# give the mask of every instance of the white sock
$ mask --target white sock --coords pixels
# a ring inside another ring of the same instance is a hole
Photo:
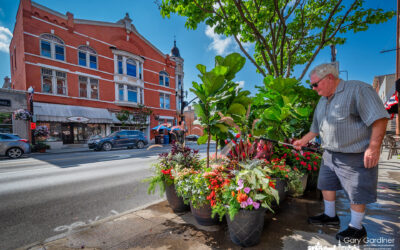
[[[327,216],[331,217],[335,217],[336,214],[335,209],[335,201],[330,201],[324,200],[324,205],[325,209],[324,212]]]
[[[359,229],[362,229],[362,221],[364,217],[365,213],[364,211],[363,213],[357,212],[351,209],[351,220],[349,226]]]

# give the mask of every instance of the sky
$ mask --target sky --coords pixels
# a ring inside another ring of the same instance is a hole
[[[36,0],[37,3],[64,14],[68,11],[74,14],[74,18],[110,22],[116,22],[124,17],[128,12],[138,32],[164,53],[169,54],[172,47],[175,35],[181,57],[184,59],[184,78],[185,90],[189,89],[194,81],[199,82],[196,64],[203,64],[210,70],[214,65],[214,56],[219,55],[226,55],[232,52],[241,52],[234,40],[214,33],[212,29],[201,23],[196,30],[187,30],[184,25],[186,18],[171,14],[171,18],[162,18],[156,5],[153,0],[71,0],[67,1],[49,0]],[[366,31],[354,34],[351,32],[345,35],[347,42],[343,45],[337,46],[337,60],[340,66],[341,78],[359,80],[372,84],[374,76],[389,74],[395,73],[395,51],[384,53],[379,52],[383,50],[395,49],[396,43],[396,19],[392,18],[388,22],[377,25],[373,25]],[[19,0],[0,0],[0,86],[5,76],[10,76],[10,57],[8,49],[15,23]],[[262,85],[263,76],[257,73],[255,66],[247,59],[244,68],[237,74],[235,79],[243,88],[251,91],[254,96],[257,90],[253,87]],[[396,10],[396,0],[365,0],[368,8],[381,8],[385,10]],[[326,48],[318,54],[311,67],[331,60],[330,48]],[[294,76],[300,76],[303,66],[297,66],[294,71]],[[255,47],[249,44],[246,48],[250,51]],[[188,100],[192,99],[194,95],[189,92]],[[303,82],[308,78],[304,77]]]

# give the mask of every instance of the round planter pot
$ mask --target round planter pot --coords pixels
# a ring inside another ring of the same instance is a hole
[[[290,189],[288,193],[290,196],[294,197],[298,197],[303,195],[307,185],[307,182],[308,174],[304,174],[300,179],[302,186],[302,190],[300,194],[300,190],[297,194],[295,190]]]
[[[203,206],[196,208],[193,207],[192,203],[190,203],[190,208],[192,213],[198,224],[204,226],[208,226],[217,225],[219,222],[217,214],[214,218],[211,217],[212,211],[210,204],[204,204]]]
[[[240,246],[244,247],[248,247],[256,245],[260,242],[260,237],[261,237],[264,225],[264,216],[266,212],[266,208],[261,208],[257,210],[240,210],[235,216],[233,220],[231,220],[229,215],[227,215],[227,221],[230,237],[233,243]]]
[[[166,192],[167,199],[169,203],[170,206],[175,213],[179,213],[184,212],[189,210],[189,205],[184,204],[183,200],[182,198],[177,196],[174,184],[170,185],[167,185],[164,181],[164,184]]]
[[[279,204],[285,200],[286,198],[286,191],[285,193],[286,185],[286,181],[279,178],[273,178],[274,181],[275,179],[276,184],[275,188],[278,192],[279,198]]]

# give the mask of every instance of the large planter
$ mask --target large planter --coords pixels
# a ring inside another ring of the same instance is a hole
[[[191,201],[190,206],[190,208],[192,213],[198,224],[199,224],[203,226],[210,226],[215,225],[219,223],[217,214],[214,218],[211,217],[212,211],[211,207],[209,203],[202,206],[198,208],[194,208]]]
[[[183,199],[176,194],[175,186],[174,184],[168,185],[164,182],[164,184],[166,192],[167,199],[169,203],[170,206],[174,212],[179,213],[184,212],[189,210],[189,205],[184,204]]]
[[[286,192],[285,190],[287,185],[286,181],[279,178],[273,178],[273,179],[276,183],[275,188],[278,192],[279,198],[279,204],[286,199]]]
[[[303,195],[307,185],[307,182],[308,174],[304,174],[300,179],[302,187],[302,190],[301,191],[290,189],[289,189],[288,193],[289,195],[294,197],[298,197]]]
[[[264,217],[266,210],[265,208],[261,208],[257,210],[239,210],[232,221],[229,215],[227,215],[227,220],[230,237],[233,243],[243,247],[248,247],[256,245],[260,242],[260,238],[263,230],[264,224]]]

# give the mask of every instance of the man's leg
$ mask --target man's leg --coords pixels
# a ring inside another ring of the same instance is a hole
[[[323,197],[324,201],[324,214],[332,218],[336,216],[335,206],[336,192],[337,191],[322,190]]]
[[[363,217],[364,219],[366,205],[364,204],[351,204],[351,220],[349,226],[354,227],[352,228],[362,229],[362,223]]]

